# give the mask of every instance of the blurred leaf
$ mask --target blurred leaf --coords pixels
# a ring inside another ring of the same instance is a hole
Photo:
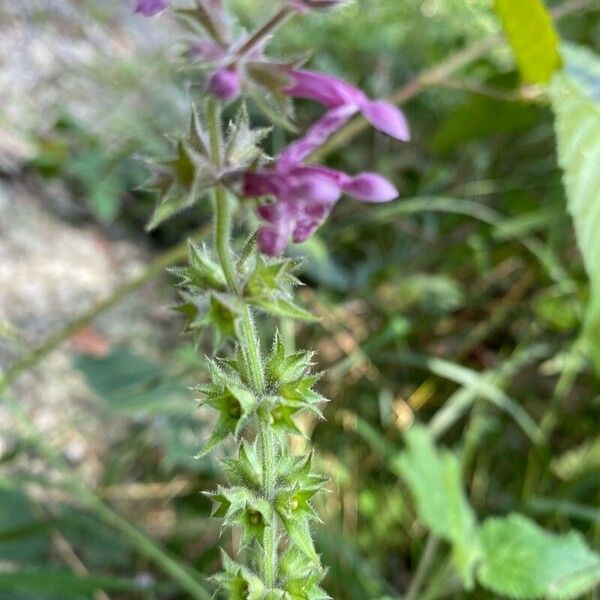
[[[538,119],[538,108],[530,104],[523,102],[510,102],[482,95],[473,95],[446,118],[439,130],[432,135],[431,143],[434,150],[443,154],[451,152],[463,143],[478,139],[486,138],[499,133],[512,133],[520,131],[534,124]]]
[[[50,551],[50,539],[48,535],[48,521],[39,521],[33,514],[29,507],[29,499],[17,489],[2,488],[0,490],[0,561],[23,562],[33,563],[43,560]]]
[[[561,454],[552,461],[552,469],[563,481],[571,481],[581,476],[586,473],[600,472],[600,435],[585,441],[580,445]]]
[[[552,498],[536,496],[528,504],[528,508],[539,514],[548,514],[565,516],[569,518],[586,521],[596,524],[600,524],[600,509],[593,506],[583,505],[582,504],[559,498]]]
[[[558,331],[566,331],[575,329],[580,322],[581,312],[581,304],[575,296],[571,293],[567,292],[559,286],[555,286],[542,291],[535,301],[534,309],[537,317],[543,325]]]
[[[435,275],[419,273],[403,278],[393,293],[398,299],[403,307],[416,306],[424,312],[435,315],[450,313],[461,308],[464,303],[464,294],[459,282],[443,274]]]
[[[555,30],[550,14],[542,0],[495,0],[495,9],[500,18],[516,58],[519,69],[524,80],[529,83],[548,83],[554,73],[562,64],[558,49],[558,36]]]
[[[0,573],[0,590],[8,590],[16,592],[35,592],[37,598],[42,598],[52,594],[60,594],[60,598],[88,598],[95,592],[99,590],[129,592],[138,592],[144,589],[148,589],[148,586],[141,586],[135,581],[115,577],[101,576],[76,575],[69,572],[41,569],[28,569],[15,572],[6,572]]]
[[[543,436],[539,427],[523,407],[506,393],[488,377],[488,373],[481,373],[450,361],[405,351],[395,353],[396,362],[408,364],[424,368],[439,376],[455,382],[469,389],[477,391],[481,396],[506,413],[515,421],[532,441],[537,444],[543,440]]]
[[[484,559],[478,572],[478,578],[481,584],[496,593],[519,599],[544,598],[562,600],[578,597],[600,583],[600,557],[589,549],[578,533],[559,535],[548,533],[531,521],[520,515],[513,514],[505,518],[488,519],[481,527],[481,541],[484,554]]]
[[[591,296],[588,310],[585,334],[598,370],[600,370],[600,288],[600,237],[598,233],[600,221],[600,103],[598,92],[600,81],[600,60],[597,55],[585,50],[570,47],[565,50],[566,70],[556,75],[549,90],[555,115],[559,162],[564,172],[564,182],[568,199],[568,208],[574,221],[577,240],[591,284]]]
[[[196,472],[207,472],[210,468],[210,461],[200,461],[194,458],[202,435],[203,425],[193,414],[195,405],[189,390],[182,382],[172,376],[161,366],[124,348],[118,348],[107,356],[99,358],[81,354],[76,356],[74,362],[76,367],[82,371],[90,386],[110,410],[117,413],[140,417],[160,415],[161,419],[151,421],[149,431],[153,445],[157,436],[162,446],[161,464],[168,473],[179,467]]]
[[[453,557],[467,588],[472,588],[474,581],[474,572],[475,566],[481,555],[476,529],[476,517],[468,502],[462,487],[459,462],[455,455],[447,451],[441,451],[436,448],[426,429],[416,424],[405,433],[407,449],[399,455],[395,462],[397,470],[408,486],[414,498],[419,517],[426,526],[437,536],[453,544]]]
[[[81,354],[75,357],[74,364],[83,373],[91,387],[106,404],[108,408],[119,412],[148,414],[157,412],[162,413],[189,414],[193,405],[188,389],[181,382],[169,380],[169,375],[161,366],[124,348],[118,348],[105,357],[100,358]]]
[[[299,259],[303,259],[302,268],[305,273],[321,285],[336,290],[342,291],[347,290],[350,284],[350,276],[340,264],[335,259],[331,250],[318,235],[315,235],[305,242],[301,244],[295,244],[290,246],[287,251],[292,256]]]

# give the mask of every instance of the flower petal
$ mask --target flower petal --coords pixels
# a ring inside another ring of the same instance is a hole
[[[364,117],[377,129],[399,140],[408,141],[410,138],[410,132],[408,123],[402,112],[394,105],[384,101],[366,101],[361,104],[360,109]]]
[[[282,181],[282,177],[278,174],[265,171],[263,172],[246,172],[243,177],[242,193],[245,197],[272,196],[280,196],[284,187]]]
[[[169,0],[137,0],[135,12],[143,14],[145,16],[152,16],[160,12],[166,8],[169,3]]]
[[[322,204],[313,203],[303,206],[297,219],[296,225],[293,232],[293,241],[296,243],[302,243],[311,237],[314,233],[324,222],[328,217],[333,209],[335,203]]]
[[[367,99],[361,90],[339,78],[327,74],[301,69],[292,69],[289,74],[294,79],[294,84],[283,90],[283,93],[292,97],[305,98],[317,101],[329,108],[335,108],[343,105],[354,104],[359,104]]]
[[[353,177],[350,182],[343,186],[343,191],[348,195],[356,199],[364,202],[373,203],[388,202],[398,197],[398,191],[394,185],[388,180],[382,176],[375,173],[366,172]]]
[[[291,178],[288,193],[290,198],[297,202],[324,204],[328,204],[335,203],[340,197],[342,193],[340,187],[333,178],[320,174],[309,174],[303,176]]]
[[[258,236],[258,247],[263,254],[274,256],[282,254],[288,244],[290,236],[280,228],[274,225],[264,225],[259,229]]]
[[[359,109],[353,104],[342,105],[327,112],[312,126],[302,138],[288,145],[286,149],[281,153],[277,163],[277,170],[280,172],[286,172],[298,165],[314,151],[322,145],[330,136],[341,128]]]

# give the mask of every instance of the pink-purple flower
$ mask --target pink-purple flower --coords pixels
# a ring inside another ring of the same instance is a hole
[[[393,104],[383,101],[372,101],[358,88],[334,76],[303,69],[290,70],[289,74],[293,81],[291,86],[282,91],[292,97],[312,99],[330,108],[339,108],[340,106],[353,107],[355,112],[359,112],[377,129],[399,140],[407,141],[411,138],[408,124],[402,112]]]
[[[160,12],[166,8],[170,0],[137,0],[136,8],[136,12],[144,15],[145,16],[152,16]]]
[[[380,175],[367,172],[354,176],[321,166],[306,166],[301,163],[358,112],[379,130],[401,140],[408,140],[410,136],[408,124],[400,110],[393,105],[384,101],[372,101],[359,89],[340,79],[328,75],[306,70],[289,70],[293,83],[282,91],[287,95],[315,100],[329,109],[307,132],[303,137],[289,145],[281,154],[273,167],[244,174],[243,195],[251,197],[270,196],[275,199],[272,203],[260,205],[257,210],[262,222],[258,236],[259,247],[264,254],[275,255],[282,253],[290,241],[297,243],[307,240],[327,218],[338,200],[344,194],[361,201],[372,203],[386,202],[398,197],[398,191],[392,183]]]
[[[362,173],[356,176],[351,176],[339,171],[320,166],[305,166],[299,165],[283,173],[275,169],[245,173],[243,185],[243,194],[250,197],[261,196],[271,196],[275,199],[273,203],[260,205],[256,211],[263,221],[259,231],[258,241],[261,252],[270,255],[276,255],[282,253],[289,242],[299,243],[308,239],[327,218],[343,193],[361,201],[371,203],[387,202],[397,197],[398,192],[391,182],[376,173]]]

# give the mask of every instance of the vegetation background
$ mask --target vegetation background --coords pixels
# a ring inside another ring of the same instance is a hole
[[[401,146],[373,132],[361,132],[328,149],[327,163],[352,172],[368,165],[394,180],[403,198],[378,208],[342,201],[330,222],[308,243],[292,251],[306,256],[301,297],[323,319],[318,325],[286,326],[304,348],[315,348],[327,398],[326,422],[304,422],[318,449],[318,467],[332,478],[331,493],[318,503],[325,526],[317,529],[317,546],[330,568],[325,587],[336,600],[399,598],[493,598],[480,587],[464,592],[447,545],[428,534],[397,465],[405,432],[413,422],[427,423],[441,444],[460,453],[460,472],[468,498],[479,518],[519,511],[551,531],[580,530],[591,548],[600,548],[600,399],[597,375],[576,346],[589,292],[557,164],[553,116],[545,95],[535,86],[523,86],[488,0],[360,0],[331,16],[296,19],[274,40],[274,51],[288,55],[310,51],[312,65],[360,84],[372,96],[405,98],[414,141]],[[190,94],[180,29],[166,20],[143,20],[122,0],[4,0],[0,5],[0,366],[4,372],[0,410],[0,598],[15,600],[86,598],[186,598],[178,583],[185,577],[200,579],[218,569],[220,537],[202,490],[215,488],[220,476],[216,458],[194,459],[210,427],[188,387],[204,379],[203,361],[181,330],[181,320],[167,308],[177,303],[173,282],[164,270],[185,258],[184,238],[208,236],[208,209],[183,213],[151,235],[143,233],[154,199],[134,190],[146,177],[137,155],[165,152],[165,133],[182,129]],[[576,10],[556,21],[563,39],[596,50],[600,47],[600,9],[594,2],[579,2]],[[270,3],[236,0],[241,23],[255,23]],[[296,118],[301,129],[315,117],[314,107],[298,102]],[[285,143],[285,132],[276,131],[270,141],[275,149]],[[451,499],[451,490],[430,490]]]

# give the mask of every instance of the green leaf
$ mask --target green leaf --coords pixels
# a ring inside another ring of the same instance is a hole
[[[445,118],[441,126],[434,134],[431,139],[431,144],[434,150],[441,154],[449,154],[466,142],[488,138],[499,133],[510,134],[521,131],[531,126],[539,120],[539,109],[530,103],[520,102],[509,102],[496,98],[479,95],[473,95]]]
[[[480,536],[484,558],[477,575],[481,584],[496,593],[519,599],[546,598],[560,600],[576,598],[600,583],[600,557],[589,549],[580,534],[574,532],[564,535],[558,535],[547,532],[523,516],[514,514],[504,518],[488,519],[481,528]]]
[[[550,87],[550,94],[556,118],[555,126],[558,143],[558,158],[564,173],[563,179],[567,194],[569,212],[573,218],[577,240],[590,281],[591,291],[585,328],[585,339],[589,345],[597,369],[600,369],[600,346],[598,342],[600,331],[600,237],[598,233],[600,226],[600,98],[598,84],[600,77],[600,60],[596,54],[573,47],[565,47],[566,71],[555,76]]]
[[[249,302],[271,315],[284,318],[314,322],[319,319],[307,310],[298,306],[290,300],[283,298],[272,298],[260,297],[258,298],[250,298]]]
[[[145,229],[150,231],[175,214],[194,205],[201,198],[216,184],[217,177],[209,160],[197,150],[198,146],[193,147],[195,138],[189,140],[181,139],[177,142],[176,156],[166,161],[158,162],[147,161],[147,165],[151,172],[151,177],[140,189],[158,192],[159,196],[159,203]],[[198,134],[197,139],[199,144],[201,140]]]
[[[123,413],[142,415],[161,413],[188,415],[192,404],[190,394],[186,386],[177,381],[170,380],[169,374],[159,365],[123,347],[116,349],[106,356],[101,358],[80,354],[75,357],[74,364],[85,376],[89,385],[111,410]]]
[[[293,516],[289,518],[280,514],[285,529],[290,538],[298,549],[300,551],[316,565],[320,564],[319,558],[315,550],[310,530],[308,518],[304,517],[297,517]]]
[[[48,530],[52,525],[52,521],[37,519],[30,508],[30,502],[27,496],[17,489],[6,488],[0,483],[0,563],[8,561],[13,562],[25,562],[30,564],[44,559],[50,550],[51,542]]]
[[[9,590],[15,592],[34,592],[41,597],[52,594],[59,594],[64,598],[80,598],[82,594],[92,594],[99,589],[118,592],[138,592],[144,588],[134,581],[115,577],[102,576],[78,575],[69,572],[40,569],[31,569],[15,572],[6,572],[0,573],[0,590]]]
[[[414,426],[405,434],[407,449],[399,455],[394,464],[397,471],[407,484],[413,496],[419,517],[424,524],[437,536],[453,544],[453,557],[467,587],[472,587],[474,580],[474,567],[481,554],[476,532],[476,517],[465,496],[460,479],[460,467],[457,457],[452,453],[436,449],[426,429],[421,426]]]
[[[588,473],[600,472],[600,435],[593,439],[589,439],[585,441],[580,445],[563,453],[553,460],[551,464],[553,472],[564,481],[571,481]]]
[[[160,224],[176,214],[192,206],[195,200],[192,196],[182,196],[175,195],[167,197],[158,204],[153,213],[151,218],[146,227],[148,231],[151,231],[158,227]]]
[[[542,0],[495,0],[495,9],[501,20],[505,31],[517,60],[518,66],[524,81],[531,83],[545,83],[549,82],[554,72],[561,67],[562,62],[558,49],[559,40],[548,10]]]

